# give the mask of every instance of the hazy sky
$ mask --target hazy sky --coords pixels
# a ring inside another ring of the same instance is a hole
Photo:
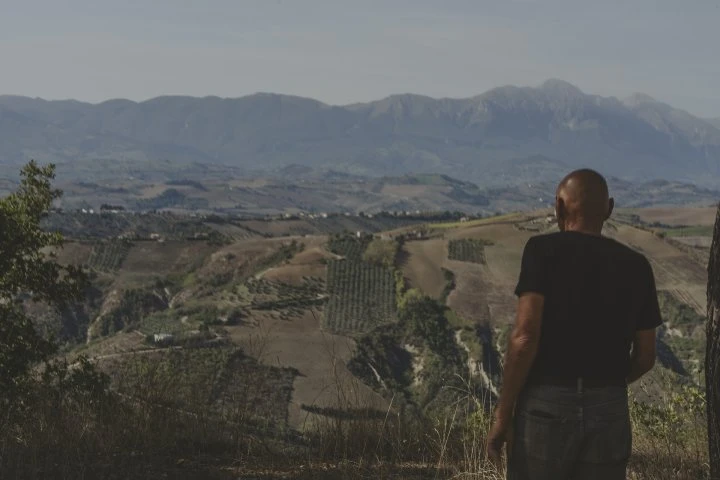
[[[262,91],[304,95],[335,104],[372,100],[394,93],[410,92],[434,96],[467,97],[503,84],[536,85],[551,77],[566,79],[588,92],[622,97],[638,90],[702,116],[720,116],[720,0],[355,0],[49,0],[0,0],[0,93],[17,94],[54,99],[71,98],[94,102],[120,97],[141,100],[163,94],[213,95],[236,97]]]

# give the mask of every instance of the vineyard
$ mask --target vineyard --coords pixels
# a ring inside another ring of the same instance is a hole
[[[133,244],[125,241],[109,241],[95,244],[89,257],[88,264],[93,269],[104,272],[115,272],[121,267]]]
[[[393,321],[395,314],[395,282],[392,270],[379,266],[360,261],[334,260],[328,264],[328,290],[330,297],[324,316],[324,327],[333,332],[348,334],[363,333],[368,331],[376,325]]]
[[[450,240],[448,247],[448,259],[453,260],[482,264],[486,264],[486,261],[484,247],[492,244],[486,241],[475,239],[461,239],[457,240]]]
[[[367,236],[359,239],[351,236],[335,236],[328,243],[328,250],[336,254],[344,257],[348,260],[355,261],[361,260],[368,245],[372,240],[372,236]]]

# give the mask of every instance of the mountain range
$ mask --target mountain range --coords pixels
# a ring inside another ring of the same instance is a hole
[[[73,100],[56,101],[14,96],[0,96],[0,164],[16,166],[32,157],[42,162],[56,162],[71,171],[76,162],[116,161],[224,164],[249,173],[271,173],[293,165],[362,175],[381,176],[425,172],[453,175],[483,186],[555,179],[572,168],[587,166],[626,180],[668,179],[720,185],[720,120],[705,120],[639,93],[624,100],[587,94],[563,80],[549,80],[538,87],[499,87],[474,97],[462,99],[438,99],[412,94],[394,95],[374,102],[333,107],[312,99],[264,93],[234,99],[167,96],[140,102],[117,99],[94,105]]]

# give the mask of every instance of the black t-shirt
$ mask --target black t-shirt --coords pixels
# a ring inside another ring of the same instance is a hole
[[[653,273],[648,260],[642,255],[613,239],[576,232],[563,232],[533,237],[528,241],[523,254],[520,277],[515,293],[537,292],[544,295],[545,300],[538,353],[529,376],[530,380],[544,377],[563,378],[581,377],[605,380],[623,380],[629,372],[631,343],[636,331],[658,327],[662,323]]]

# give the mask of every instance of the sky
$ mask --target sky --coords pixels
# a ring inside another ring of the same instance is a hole
[[[98,102],[112,98],[127,98],[138,101],[162,95],[239,97],[257,92],[273,92],[311,97],[333,105],[375,100],[395,93],[414,93],[438,97],[470,97],[501,85],[535,86],[550,78],[561,78],[590,93],[621,98],[639,91],[703,117],[720,117],[720,0],[197,0],[0,0],[0,93]]]

